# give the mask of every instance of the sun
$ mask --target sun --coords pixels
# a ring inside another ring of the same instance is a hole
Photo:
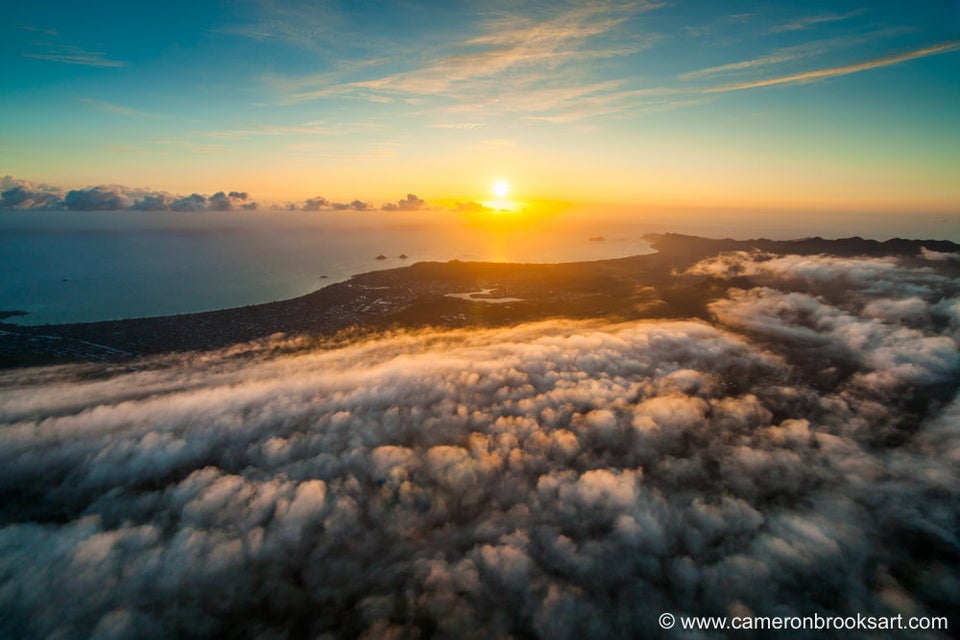
[[[498,214],[519,212],[524,208],[523,203],[510,198],[510,185],[507,180],[498,177],[491,186],[493,198],[489,200],[484,200],[479,202],[485,214],[494,213]]]

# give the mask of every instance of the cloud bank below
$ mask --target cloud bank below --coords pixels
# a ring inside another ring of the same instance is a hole
[[[738,254],[701,262],[687,275],[736,284],[710,305],[715,321],[657,321],[626,323],[551,321],[499,330],[398,333],[330,349],[288,354],[300,339],[284,338],[216,353],[154,359],[135,371],[103,377],[82,366],[3,373],[0,406],[0,609],[4,635],[75,637],[280,637],[297,634],[367,637],[643,637],[659,634],[659,613],[722,615],[949,614],[960,596],[960,405],[958,398],[960,299],[956,279],[890,260]]]

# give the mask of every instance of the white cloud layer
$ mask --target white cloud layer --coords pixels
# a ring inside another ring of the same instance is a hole
[[[710,305],[719,323],[670,321],[617,324],[553,321],[502,329],[392,334],[342,347],[283,356],[280,341],[214,353],[156,359],[133,371],[103,375],[84,367],[37,369],[0,375],[0,617],[6,637],[285,637],[293,635],[352,637],[652,637],[661,614],[925,614],[950,612],[960,596],[960,405],[957,401],[957,299],[935,273],[886,261],[787,257],[771,260],[742,255],[734,271],[764,277],[764,287],[735,289]],[[805,280],[859,285],[846,307],[802,289]],[[696,266],[692,272],[727,278],[714,261]],[[917,296],[916,285],[942,296]]]

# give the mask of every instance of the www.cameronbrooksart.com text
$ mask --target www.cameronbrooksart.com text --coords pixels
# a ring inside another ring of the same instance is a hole
[[[750,616],[728,617],[679,616],[669,613],[662,613],[658,620],[660,627],[665,630],[674,629],[681,631],[764,630],[815,630],[834,631],[838,630],[895,631],[929,631],[933,630],[946,631],[949,627],[948,619],[943,616],[931,616],[909,617],[903,615],[881,616],[867,616],[860,614],[841,616],[824,616],[817,614],[805,616]]]

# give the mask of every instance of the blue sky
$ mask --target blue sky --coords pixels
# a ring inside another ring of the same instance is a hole
[[[0,173],[72,187],[120,182],[178,193],[240,188],[269,199],[298,198],[322,192],[337,197],[388,198],[411,191],[433,198],[474,198],[499,176],[530,198],[629,203],[875,205],[956,210],[960,197],[960,3],[955,1],[893,2],[674,2],[429,2],[19,3],[5,9],[0,144]]]

